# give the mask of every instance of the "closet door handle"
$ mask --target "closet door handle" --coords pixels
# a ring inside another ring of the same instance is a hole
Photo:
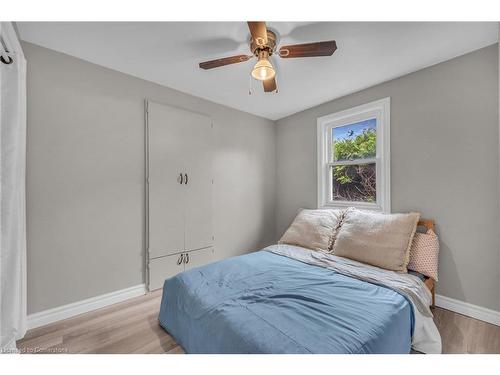
[[[181,184],[183,184],[183,175],[181,172],[179,175],[178,182]]]
[[[186,264],[189,263],[189,253],[186,253],[185,256],[185,262]]]
[[[188,182],[188,176],[185,172],[184,177],[185,175],[185,183],[187,186]]]
[[[177,262],[178,265],[182,264],[184,261],[184,254],[182,254],[184,253],[180,254],[180,256]]]

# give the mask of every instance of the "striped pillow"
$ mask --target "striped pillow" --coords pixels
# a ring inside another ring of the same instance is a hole
[[[431,228],[425,233],[415,233],[410,251],[410,259],[407,268],[414,271],[418,272],[435,280],[438,281],[438,262],[439,244],[438,237]]]

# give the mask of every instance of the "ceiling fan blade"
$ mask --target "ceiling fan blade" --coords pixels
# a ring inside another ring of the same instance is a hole
[[[258,46],[266,45],[268,43],[266,22],[247,22],[251,34],[253,39]]]
[[[199,63],[199,67],[206,70],[223,66],[237,63],[246,61],[253,57],[252,55],[237,55],[235,56],[227,57],[209,61],[204,61],[206,62]]]
[[[336,43],[333,39],[332,41],[328,41],[312,43],[301,44],[284,46],[279,49],[279,53],[280,57],[285,58],[311,57],[322,56],[331,56],[337,49]]]
[[[273,78],[266,80],[263,81],[263,85],[265,93],[266,92],[272,92],[277,90],[277,86],[276,81],[274,76]]]

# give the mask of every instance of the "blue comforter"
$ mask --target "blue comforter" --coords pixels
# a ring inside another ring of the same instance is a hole
[[[414,322],[412,306],[403,296],[390,289],[348,277],[324,268],[303,263],[296,260],[266,251],[253,253],[228,259],[184,272],[165,281],[159,317],[159,322],[188,353],[409,353]]]

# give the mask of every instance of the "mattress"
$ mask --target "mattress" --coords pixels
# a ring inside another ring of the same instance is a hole
[[[414,314],[412,305],[405,297],[386,287],[376,285],[343,275],[328,269],[304,263],[266,251],[261,251],[228,259],[181,273],[165,281],[159,317],[160,325],[189,353],[410,353],[414,324]]]

